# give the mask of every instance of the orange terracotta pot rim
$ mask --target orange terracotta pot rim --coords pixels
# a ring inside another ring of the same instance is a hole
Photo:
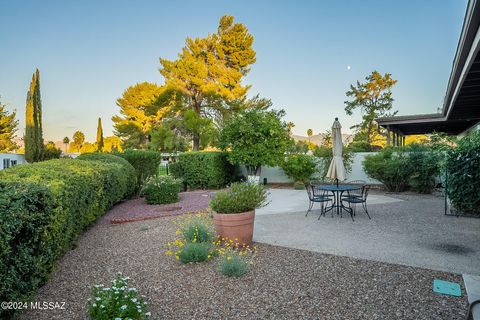
[[[255,214],[255,208],[254,210],[238,213],[218,213],[214,211],[213,213],[214,215],[225,216],[238,216],[242,215],[253,214],[251,213]]]

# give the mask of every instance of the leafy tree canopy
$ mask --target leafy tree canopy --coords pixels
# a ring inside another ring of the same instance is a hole
[[[356,129],[357,132],[362,134],[356,137],[361,137],[369,144],[374,141],[374,135],[377,131],[381,135],[386,136],[386,132],[381,130],[375,120],[376,118],[384,116],[394,116],[397,112],[390,112],[393,107],[393,100],[391,89],[398,81],[391,78],[391,74],[387,73],[382,76],[379,72],[373,71],[370,75],[365,78],[366,82],[362,83],[357,81],[356,85],[351,85],[350,90],[346,92],[347,97],[352,99],[344,102],[346,115],[352,115],[355,110],[360,110],[362,117],[362,122],[351,129]]]
[[[73,140],[70,144],[69,148],[69,152],[80,152],[80,150],[82,146],[85,141],[85,137],[84,133],[80,131],[76,131],[73,136]]]
[[[177,60],[172,61],[165,59],[160,59],[160,72],[165,78],[166,86],[178,92],[181,97],[182,105],[196,113],[197,118],[210,119],[217,117],[222,117],[230,111],[230,103],[243,98],[249,88],[241,83],[242,78],[248,73],[251,64],[255,63],[255,52],[252,47],[253,37],[248,31],[245,25],[234,22],[233,16],[222,16],[217,32],[204,38],[186,38],[186,45],[179,54]],[[193,150],[200,149],[201,131],[205,130],[204,126],[210,127],[210,123],[191,117],[191,113],[183,113],[190,118],[190,125],[186,125],[193,138]]]
[[[250,174],[255,174],[260,175],[261,165],[276,166],[282,163],[285,153],[291,146],[293,142],[289,135],[287,124],[281,119],[285,114],[284,110],[278,111],[263,111],[255,109],[251,109],[235,115],[228,119],[220,135],[219,146],[224,150],[229,150],[229,161],[233,164],[242,164],[246,166]]]

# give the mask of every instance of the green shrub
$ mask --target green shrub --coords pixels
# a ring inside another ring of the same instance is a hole
[[[366,157],[363,163],[364,169],[368,176],[377,180],[384,184],[388,191],[397,192],[405,191],[408,188],[410,177],[412,173],[412,169],[408,161],[407,155],[402,152],[398,152],[393,148],[386,148],[378,153],[378,154]]]
[[[288,177],[294,180],[294,182],[299,182],[304,183],[308,181],[315,172],[317,164],[314,158],[311,156],[303,154],[292,154],[287,156],[282,165],[282,169]]]
[[[234,167],[227,160],[227,154],[223,152],[189,152],[180,154],[178,163],[170,165],[172,175],[183,180],[191,189],[209,189],[222,188],[231,182],[234,172]]]
[[[153,176],[148,179],[145,183],[141,191],[141,195],[145,197],[147,204],[166,204],[178,202],[179,198],[178,193],[180,192],[181,184],[182,184],[181,180],[174,178],[170,176]]]
[[[299,181],[295,182],[293,186],[295,190],[301,190],[305,189],[305,184],[301,182],[297,182]]]
[[[446,168],[448,173],[447,190],[447,194],[454,207],[459,210],[468,213],[473,213],[480,214],[480,131],[477,131],[459,141],[457,147],[449,152],[447,157]]]
[[[441,160],[444,156],[441,152],[437,152],[431,148],[427,147],[428,146],[414,144],[407,147],[404,151],[408,153],[408,158],[409,166],[412,171],[410,176],[409,185],[412,190],[419,193],[431,193],[431,192],[435,186],[435,179],[440,173],[439,169]]]
[[[194,217],[185,222],[185,224],[181,226],[181,232],[184,240],[188,242],[192,242],[211,243],[216,238],[214,229],[213,231],[212,226],[213,225],[205,223],[205,218],[200,218]]]
[[[244,258],[234,251],[227,252],[227,254],[220,256],[219,263],[219,271],[224,275],[230,277],[240,277],[245,274],[248,270],[247,263]]]
[[[348,150],[355,153],[356,152],[369,152],[373,151],[374,147],[365,141],[354,141],[347,146]]]
[[[122,165],[124,169],[124,177],[128,183],[124,183],[130,188],[125,192],[127,198],[135,195],[136,181],[137,178],[135,168],[125,159],[115,155],[106,153],[100,153],[85,153],[80,155],[75,159],[80,160],[91,160],[104,162],[109,163],[116,163]]]
[[[150,177],[157,175],[159,166],[162,160],[162,156],[159,152],[146,150],[136,150],[128,149],[121,153],[115,154],[125,159],[135,168],[137,175],[137,192],[139,192],[146,180]]]
[[[114,204],[125,198],[132,182],[125,179],[126,166],[116,163],[67,159],[58,159],[26,165],[19,165],[9,169],[0,171],[0,245],[2,258],[0,264],[0,301],[23,301],[29,299],[40,285],[45,282],[59,256],[66,251],[81,232]]]
[[[95,285],[92,291],[92,298],[88,299],[88,312],[90,319],[95,320],[128,319],[148,319],[151,314],[147,312],[146,305],[142,298],[138,296],[136,288],[128,288],[128,277],[124,277],[119,273],[113,281],[111,287],[105,287],[102,285]]]
[[[263,206],[267,205],[267,194],[265,189],[262,185],[243,183],[233,183],[228,191],[217,192],[210,202],[210,206],[216,213],[240,213],[250,211]]]
[[[192,242],[187,242],[183,245],[182,249],[177,252],[177,255],[180,261],[183,263],[202,262],[207,260],[209,256],[210,252],[210,243]]]
[[[383,183],[388,191],[399,192],[404,191],[408,188],[420,193],[430,193],[435,185],[435,179],[439,174],[439,165],[443,154],[430,147],[423,145],[409,145],[411,146],[400,148],[387,148],[374,155],[366,157],[363,164],[365,172],[371,177]]]

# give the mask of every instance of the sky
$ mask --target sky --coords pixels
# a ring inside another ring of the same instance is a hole
[[[0,0],[0,96],[9,111],[16,110],[20,125],[19,136],[23,136],[25,121],[25,99],[34,68],[40,68],[44,135],[45,140],[57,141],[77,130],[83,131],[89,141],[93,141],[96,133],[97,118],[101,116],[105,136],[113,135],[111,117],[119,112],[116,101],[128,86],[145,81],[162,84],[164,80],[158,72],[160,57],[174,60],[188,37],[203,37],[216,31],[220,17],[225,14],[233,15],[236,21],[245,24],[253,36],[257,60],[242,83],[251,85],[249,96],[258,95],[272,99],[275,109],[286,109],[286,120],[295,123],[294,134],[305,135],[310,127],[314,134],[328,130],[338,116],[345,132],[351,132],[350,127],[360,121],[360,113],[348,117],[344,111],[345,93],[351,84],[363,79],[374,70],[391,73],[398,82],[393,90],[394,108],[401,115],[437,112],[442,105],[466,9],[467,0],[404,0],[345,0],[303,1],[253,0],[113,1],[21,1]]]

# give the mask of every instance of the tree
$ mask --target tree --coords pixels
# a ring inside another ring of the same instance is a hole
[[[260,175],[262,165],[275,166],[282,164],[285,153],[292,145],[292,140],[289,135],[287,124],[280,119],[286,114],[283,110],[279,111],[263,111],[252,109],[235,115],[226,121],[225,125],[220,135],[219,146],[224,150],[229,150],[228,157],[229,161],[233,164],[242,164],[246,166],[249,175]]]
[[[346,92],[347,97],[351,97],[352,101],[345,101],[345,112],[351,116],[356,109],[360,109],[362,116],[362,122],[358,125],[351,127],[364,134],[365,141],[370,144],[372,141],[372,137],[376,131],[382,135],[386,136],[386,132],[381,130],[375,120],[376,118],[384,116],[393,116],[398,112],[389,113],[393,106],[393,101],[391,89],[398,81],[391,78],[391,74],[387,73],[382,76],[378,71],[373,71],[372,74],[365,78],[366,82],[364,84],[357,81],[356,86],[351,85],[350,90]]]
[[[5,109],[5,105],[0,102],[0,153],[12,151],[17,149],[18,147],[12,139],[13,139],[18,127],[18,120],[15,120],[16,115],[15,111],[9,114]]]
[[[60,158],[61,154],[62,153],[60,149],[56,147],[55,143],[52,141],[48,141],[44,148],[44,156],[43,160],[57,159]]]
[[[116,136],[112,136],[108,137],[105,137],[104,140],[104,144],[103,151],[106,152],[112,152],[116,151],[121,152],[123,151],[122,144],[122,142],[120,138]]]
[[[65,146],[65,152],[67,152],[69,143],[70,143],[70,139],[68,137],[64,137],[63,140],[63,142]]]
[[[101,118],[98,118],[97,130],[96,143],[97,151],[102,152],[103,150],[104,144],[103,131],[102,127]]]
[[[71,152],[76,152],[78,153],[82,147],[82,146],[85,141],[85,135],[80,131],[76,131],[73,136],[73,141],[70,145],[70,149],[68,150]]]
[[[78,151],[83,154],[84,153],[92,153],[98,151],[97,146],[94,144],[88,142],[84,142],[86,143],[83,143],[81,149]]]
[[[117,99],[117,104],[120,108],[120,115],[116,115],[111,118],[114,124],[115,135],[121,138],[126,148],[145,148],[148,142],[150,130],[161,121],[165,114],[169,111],[168,104],[175,100],[165,88],[148,82],[142,82],[129,87],[124,92],[121,98]],[[161,93],[164,100],[159,100]]]
[[[43,160],[43,154],[44,148],[42,126],[42,109],[40,91],[40,76],[39,71],[37,68],[36,71],[33,75],[27,95],[26,110],[26,125],[24,141],[25,143],[25,159],[29,162],[35,162]]]
[[[323,135],[322,144],[324,146],[328,148],[331,148],[332,146],[332,134],[331,130],[327,130],[325,134]]]
[[[160,59],[160,73],[164,76],[166,86],[176,91],[179,96],[182,105],[185,111],[192,110],[184,115],[190,117],[192,126],[186,126],[192,135],[193,145],[193,150],[200,150],[202,132],[211,130],[212,122],[205,119],[222,118],[238,105],[234,102],[243,99],[250,86],[243,86],[241,81],[250,69],[250,65],[255,62],[255,52],[252,47],[253,37],[242,23],[234,23],[234,16],[222,16],[217,32],[204,38],[186,38],[186,45],[179,54],[177,60],[171,61],[164,59]]]
[[[312,142],[310,141],[312,134],[313,136],[313,131],[312,129],[308,129],[307,132],[308,139],[308,143]]]

